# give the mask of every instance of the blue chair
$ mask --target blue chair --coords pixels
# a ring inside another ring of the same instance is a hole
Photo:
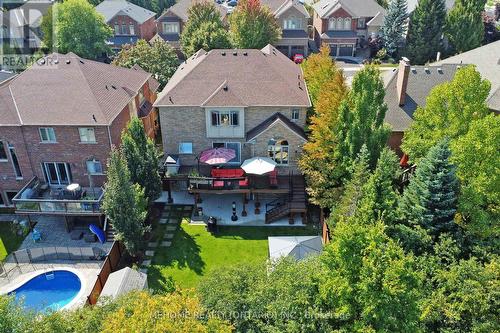
[[[32,238],[35,243],[38,241],[41,241],[42,237],[41,233],[37,230],[34,228],[32,232]]]

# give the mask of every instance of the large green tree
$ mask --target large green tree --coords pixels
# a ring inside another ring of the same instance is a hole
[[[104,19],[87,0],[67,0],[63,2],[54,4],[52,15],[55,19],[55,28],[54,39],[52,43],[56,47],[58,52],[63,53],[72,52],[84,58],[91,59],[95,59],[109,51],[109,46],[105,43],[113,34],[112,28],[105,23]],[[50,34],[46,34],[44,45],[51,45]]]
[[[214,3],[208,2],[198,2],[200,3],[195,3],[189,8],[188,13],[189,19],[184,28],[180,40],[181,48],[186,57],[190,56],[201,49],[208,51],[212,49],[220,49],[229,48],[231,45],[228,33],[221,19],[220,11],[215,7]]]
[[[408,17],[407,0],[392,0],[389,4],[386,15],[384,16],[384,20],[381,32],[383,43],[388,55],[395,58],[400,47],[403,43],[407,30],[407,21]]]
[[[130,172],[130,178],[132,183],[139,184],[144,190],[145,197],[150,204],[160,196],[161,192],[161,178],[159,172],[159,153],[154,144],[151,138],[147,138],[142,121],[138,117],[133,117],[127,125],[126,129],[122,133],[121,139],[122,150],[127,162],[127,167]]]
[[[409,186],[405,190],[399,204],[402,219],[413,225],[419,225],[436,239],[443,233],[451,233],[453,234],[457,232],[457,226],[454,219],[457,208],[458,182],[455,172],[455,166],[449,161],[451,153],[449,146],[448,140],[442,140],[436,146],[431,148],[425,158],[421,159],[416,170],[415,175],[411,178]]]
[[[170,78],[175,72],[179,64],[178,58],[172,47],[162,40],[158,39],[151,44],[144,40],[140,40],[134,45],[127,45],[121,49],[117,56],[113,59],[113,64],[123,67],[131,68],[135,65],[139,65],[141,68],[150,73],[157,79],[160,84],[160,91],[164,87]]]
[[[417,6],[410,16],[410,20],[407,37],[406,55],[413,64],[423,65],[430,60],[436,58],[437,52],[441,50],[441,38],[446,17],[445,4],[444,0],[419,0]]]
[[[449,40],[454,53],[455,52],[460,53],[479,47],[484,39],[484,25],[482,15],[487,0],[456,0],[453,9],[448,14],[446,20],[445,33]]]
[[[43,48],[47,51],[47,53],[52,51],[54,46],[53,44],[54,42],[53,38],[54,30],[54,23],[55,25],[53,14],[53,10],[56,4],[50,6],[45,14],[42,18],[40,27],[43,35],[42,44]]]
[[[309,140],[304,146],[299,165],[307,180],[307,189],[311,201],[325,208],[331,208],[338,199],[342,183],[342,175],[339,171],[340,156],[336,150],[338,143],[338,127],[343,125],[339,123],[339,105],[347,94],[348,90],[341,69],[337,67],[330,57],[328,46],[323,46],[318,54],[311,55],[303,64],[304,76],[308,85],[308,89],[314,108],[309,121]]]
[[[267,6],[261,6],[260,0],[241,0],[236,8],[229,17],[230,35],[233,45],[238,48],[249,49],[258,49],[262,48],[268,44],[274,44],[281,36],[281,28],[275,16]]]
[[[130,255],[136,255],[143,240],[143,235],[148,229],[144,224],[146,213],[146,205],[144,197],[144,191],[139,185],[131,183],[130,172],[127,166],[127,162],[122,152],[118,149],[113,149],[108,161],[107,172],[107,181],[105,185],[105,192],[102,207],[115,230],[116,239],[122,241]]]
[[[468,133],[457,139],[452,145],[453,154],[451,159],[457,166],[457,173],[461,186],[461,193],[459,199],[459,223],[463,225],[466,230],[482,238],[490,238],[497,239],[500,235],[500,167],[498,161],[500,161],[500,117],[492,114],[481,119],[472,121]]]
[[[425,107],[419,107],[414,114],[414,120],[404,137],[402,145],[403,151],[409,155],[411,160],[416,161],[427,153],[430,148],[443,138],[448,137],[451,141],[452,146],[455,139],[467,133],[473,121],[485,117],[489,112],[486,102],[491,86],[487,80],[482,80],[479,72],[471,65],[458,70],[452,81],[444,83],[433,88],[427,98]]]

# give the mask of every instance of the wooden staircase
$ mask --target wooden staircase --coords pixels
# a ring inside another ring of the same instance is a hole
[[[114,242],[115,238],[115,232],[113,227],[108,219],[106,218],[104,226],[105,228],[106,238],[106,242]]]
[[[266,205],[266,210],[265,223],[268,224],[288,216],[290,225],[294,223],[296,214],[301,214],[303,223],[306,223],[307,201],[305,188],[305,184],[302,177],[293,179],[291,176],[290,181],[290,191],[288,196],[277,199]]]

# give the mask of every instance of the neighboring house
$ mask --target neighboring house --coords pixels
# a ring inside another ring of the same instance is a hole
[[[10,80],[15,77],[16,74],[12,72],[8,71],[0,70],[0,86],[1,86]]]
[[[101,187],[105,181],[106,163],[112,146],[119,146],[121,133],[132,116],[155,112],[152,106],[156,96],[157,83],[150,74],[140,69],[129,69],[83,59],[72,53],[64,54],[53,54],[41,59],[35,64],[0,87],[0,206],[10,206],[15,203],[17,213],[24,214],[40,213],[44,214],[101,216],[99,205],[102,195]],[[74,190],[68,192],[66,186],[76,183]],[[91,200],[82,203],[78,200]]]
[[[309,15],[303,4],[296,0],[262,0],[261,4],[269,7],[277,19],[282,30],[282,37],[274,44],[278,49],[286,55],[290,57],[298,53],[302,54],[306,56],[308,53],[308,33],[307,31]],[[158,36],[165,40],[175,48],[180,49],[179,39],[184,26],[188,20],[188,11],[191,6],[197,0],[181,0],[173,6],[167,9],[157,20]],[[214,2],[214,4],[220,12],[222,20],[225,21],[229,13],[229,8],[225,5]]]
[[[295,174],[297,183],[296,194],[301,191],[296,213],[306,214],[303,179],[298,168],[298,160],[307,137],[304,131],[307,111],[311,104],[301,68],[272,46],[268,45],[261,50],[251,49],[198,51],[179,67],[154,104],[159,110],[163,147],[166,155],[176,157],[183,173],[200,170],[200,155],[205,150],[223,147],[234,150],[236,156],[223,166],[233,170],[210,170],[204,179],[187,179],[190,192],[197,194],[210,192],[235,195],[243,195],[246,201],[249,194],[256,196],[263,193],[280,195],[292,194],[290,174]],[[267,175],[260,177],[264,184],[257,188],[253,182],[259,177],[231,180],[223,177],[247,177],[239,168],[243,161],[253,157],[269,157],[277,163],[276,173],[283,176],[283,183],[279,179],[273,184],[266,181]],[[266,216],[266,223],[290,213],[289,211]]]
[[[107,24],[113,29],[114,35],[109,42],[111,47],[116,50],[120,50],[123,44],[135,44],[139,38],[148,41],[156,34],[156,26],[155,17],[156,13],[124,0],[106,0],[96,6],[96,11],[103,15]]]
[[[491,91],[487,103],[492,112],[500,113],[500,40],[475,49],[427,66],[411,66],[410,61],[404,58],[400,62],[399,67],[386,82],[386,92],[385,101],[389,107],[384,121],[391,125],[393,131],[388,144],[401,155],[400,145],[404,134],[413,121],[413,115],[419,105],[424,108],[428,94],[435,86],[452,80],[458,68],[467,65],[475,65],[483,79],[488,79],[491,83]]]
[[[374,0],[321,0],[313,5],[314,13],[313,19],[314,33],[314,39],[319,48],[324,42],[330,46],[332,56],[355,56],[356,52],[356,48],[363,46],[373,36],[377,35],[382,25],[386,10],[382,7]]]

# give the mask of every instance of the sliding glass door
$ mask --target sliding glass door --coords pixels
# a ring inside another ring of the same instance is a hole
[[[71,171],[69,163],[53,162],[43,162],[43,168],[44,174],[47,181],[50,185],[67,185],[71,183]]]

